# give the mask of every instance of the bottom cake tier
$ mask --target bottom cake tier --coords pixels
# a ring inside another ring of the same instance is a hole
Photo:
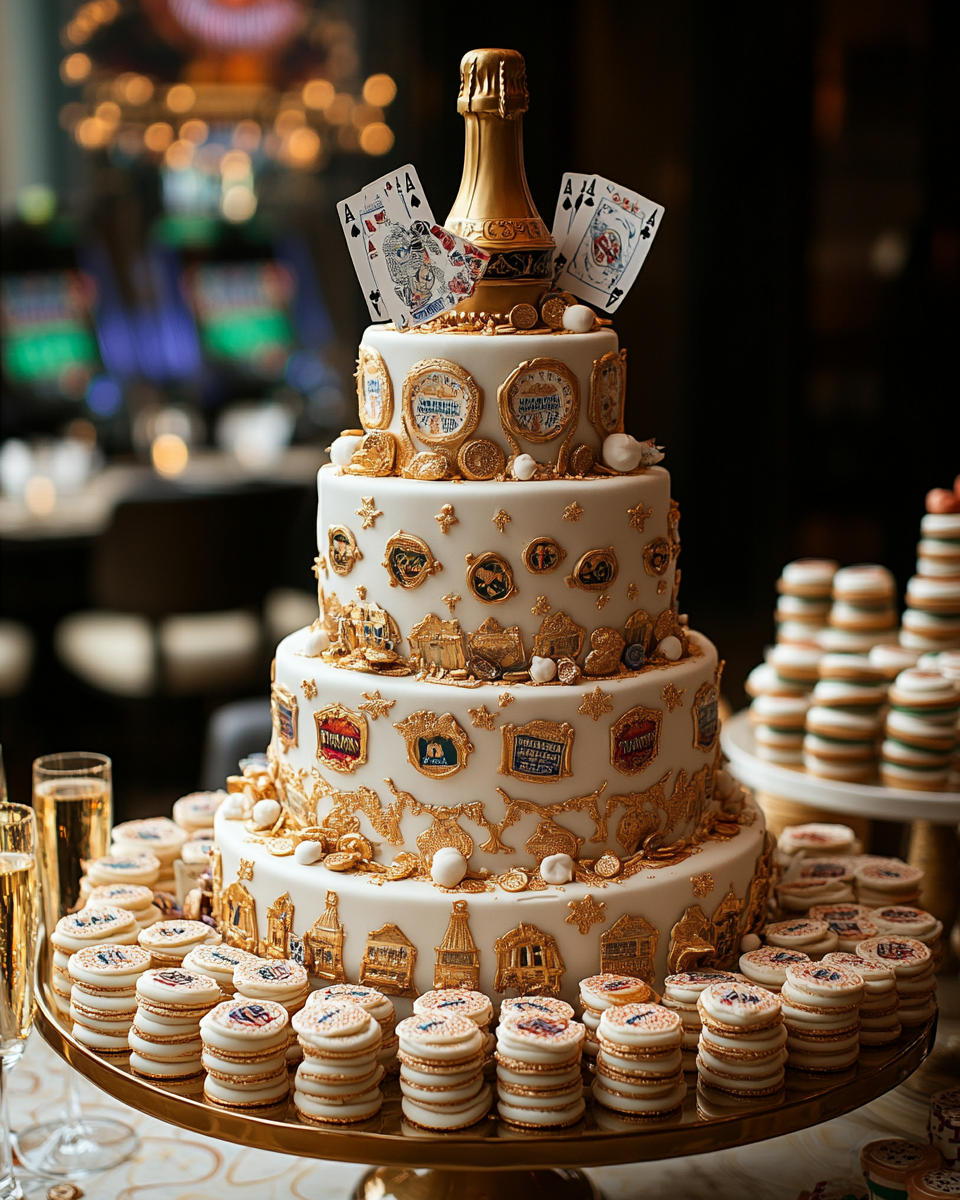
[[[245,822],[217,814],[213,911],[227,942],[265,957],[292,958],[306,965],[319,985],[334,981],[364,983],[394,996],[412,998],[435,987],[466,986],[493,996],[520,993],[550,994],[575,1002],[580,979],[603,972],[637,975],[658,988],[667,974],[707,965],[732,966],[739,956],[741,938],[764,925],[773,849],[759,810],[747,799],[731,836],[690,847],[679,861],[668,859],[621,882],[612,879],[605,887],[574,883],[513,892],[498,884],[471,879],[451,890],[414,878],[381,882],[383,876],[343,873],[272,854],[262,840],[251,841]]]

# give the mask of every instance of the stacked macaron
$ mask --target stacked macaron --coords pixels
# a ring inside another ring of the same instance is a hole
[[[946,1165],[916,1172],[909,1175],[907,1181],[907,1200],[941,1200],[960,1197],[960,1174]]]
[[[808,955],[800,951],[768,945],[742,954],[739,961],[740,971],[746,980],[762,987],[774,994],[780,994],[786,978],[786,966],[812,962]]]
[[[899,1016],[899,1001],[893,968],[876,959],[868,959],[854,952],[837,952],[824,957],[823,964],[842,968],[853,972],[864,981],[864,997],[859,1010],[860,1019],[859,1042],[861,1046],[883,1045],[896,1039],[901,1031]]]
[[[396,1013],[392,1000],[378,990],[361,985],[345,984],[328,985],[310,993],[307,999],[306,1007],[333,1002],[347,1002],[355,1004],[367,1011],[380,1025],[382,1037],[378,1060],[388,1074],[395,1074],[398,1067],[397,1053],[400,1043],[395,1029]]]
[[[937,670],[947,679],[956,683],[960,683],[960,650],[942,651],[937,657]],[[953,791],[960,791],[960,714],[959,712],[955,728],[956,741],[951,759],[947,783],[947,789]]]
[[[877,960],[893,968],[899,1001],[899,1018],[903,1027],[922,1025],[936,1013],[936,978],[931,950],[917,939],[882,935],[865,941],[857,947],[857,953],[864,958]]]
[[[160,875],[155,885],[156,890],[172,892],[175,888],[174,862],[180,856],[181,848],[188,838],[188,833],[167,817],[155,817],[125,822],[113,827],[110,854],[115,857],[125,859],[132,855],[148,852],[153,854],[160,862]]]
[[[183,958],[182,965],[187,970],[208,975],[216,981],[225,996],[232,997],[236,990],[233,980],[234,971],[240,963],[256,957],[247,952],[224,943],[218,944],[204,944],[193,947]]]
[[[85,902],[91,891],[96,887],[123,884],[148,887],[154,892],[160,875],[160,861],[154,854],[145,852],[98,858],[87,863],[87,872],[80,880],[81,897]]]
[[[854,953],[859,942],[880,932],[879,927],[872,922],[872,909],[865,905],[853,903],[830,903],[813,906],[807,914],[810,919],[826,922],[830,931],[838,937],[837,952]]]
[[[923,790],[942,790],[946,787],[951,761],[956,745],[956,728],[960,704],[960,682],[946,678],[939,672],[913,668],[900,672],[889,690],[890,709],[886,717],[885,737],[881,753],[881,777],[887,786]]]
[[[860,1149],[860,1165],[867,1183],[869,1196],[886,1200],[908,1200],[907,1184],[911,1175],[934,1169],[939,1165],[939,1155],[930,1146],[896,1138],[887,1138],[868,1143]]]
[[[917,574],[908,581],[906,595],[906,609],[903,615],[900,639],[905,647],[927,651],[936,651],[960,648],[960,513],[928,513],[921,519],[921,540],[918,546]]]
[[[781,999],[791,1066],[814,1071],[831,1071],[844,1070],[855,1062],[859,1051],[860,1007],[864,997],[864,979],[852,970],[832,964],[820,962],[787,966]]]
[[[824,651],[865,655],[876,644],[895,643],[897,639],[897,617],[895,605],[896,584],[892,574],[881,565],[865,564],[840,569],[834,576],[832,585],[833,603],[830,610],[827,626],[819,632],[818,640]]]
[[[497,1082],[499,1115],[507,1122],[527,1128],[562,1127],[577,1123],[585,1109],[580,1067],[585,1028],[580,1022],[560,1016],[535,1015],[515,1009],[502,1010],[497,1031]]]
[[[664,982],[663,1006],[678,1012],[682,1026],[682,1038],[683,1070],[695,1071],[701,1024],[700,1012],[697,1003],[702,992],[708,987],[716,983],[744,983],[744,976],[737,973],[707,968],[667,976]]]
[[[740,1100],[771,1096],[783,1088],[786,1036],[779,997],[757,985],[716,983],[705,989],[698,999],[702,1025],[697,1061],[698,1087],[705,1087],[709,1094]]]
[[[284,1101],[290,1091],[285,1055],[285,1049],[289,1039],[288,1016],[282,1005],[268,1001],[248,1001],[235,997],[217,1005],[201,1018],[199,1031],[202,1042],[202,1064],[207,1073],[204,1082],[204,1098],[214,1105],[245,1110],[271,1106]]]
[[[221,935],[211,926],[202,921],[171,920],[156,922],[139,932],[138,942],[152,954],[154,967],[179,966],[187,954],[199,945],[218,945],[222,940]]]
[[[302,1120],[321,1123],[348,1124],[368,1119],[380,1111],[383,1099],[380,1085],[385,1072],[378,1060],[382,1042],[382,1030],[377,1020],[363,1007],[345,1000],[333,1000],[303,1008],[292,1020],[304,1056],[295,1078],[294,1103]]]
[[[898,645],[893,645],[884,643],[873,647],[869,653],[869,662],[879,670],[890,684],[901,671],[915,667],[920,657],[920,651],[911,649]]]
[[[134,915],[139,929],[144,929],[160,920],[162,916],[160,909],[153,903],[153,892],[150,887],[139,885],[119,883],[92,888],[86,903],[87,907],[111,906],[126,909]]]
[[[956,1171],[960,1166],[960,1088],[952,1088],[935,1093],[930,1099],[929,1134],[933,1147],[938,1150],[947,1165]]]
[[[200,1020],[223,999],[217,983],[208,976],[176,967],[145,970],[136,983],[137,1012],[128,1037],[131,1071],[147,1078],[167,1080],[189,1078],[202,1072],[200,1028]]]
[[[809,695],[813,690],[819,675],[819,663],[823,653],[819,646],[811,644],[778,643],[765,651],[765,664],[772,669],[772,674],[754,677],[753,684],[758,690],[762,687],[765,694],[782,694]]]
[[[61,918],[50,936],[50,941],[53,947],[52,986],[57,1008],[64,1013],[69,1011],[73,981],[68,970],[70,956],[83,948],[102,944],[133,945],[137,943],[138,927],[133,914],[126,910],[109,906],[98,908],[86,908]]]
[[[841,856],[859,853],[860,845],[853,830],[849,827],[841,824],[815,822],[785,827],[778,838],[777,848],[780,856],[789,860],[797,855],[812,857]]]
[[[833,579],[838,569],[838,562],[825,559],[805,558],[785,564],[777,584],[778,600],[775,615],[777,623],[777,641],[785,643],[802,643],[814,640],[817,631],[827,625],[831,603]]]
[[[423,1017],[438,1015],[459,1015],[467,1017],[477,1025],[483,1037],[484,1067],[492,1069],[496,1040],[490,1029],[494,1016],[493,1007],[488,997],[480,992],[463,988],[450,988],[425,993],[414,1001],[414,1014]]]
[[[858,902],[871,908],[879,908],[894,905],[912,905],[919,897],[920,886],[924,875],[923,870],[898,860],[866,855],[855,869],[855,886]]]
[[[686,1094],[686,1085],[683,1078],[681,1045],[682,1027],[678,1013],[659,1005],[646,1003],[627,1003],[608,1006],[601,1014],[597,1031],[600,1048],[597,1057],[593,1097],[599,1103],[617,1112],[646,1116],[656,1116],[671,1112],[682,1104]]]
[[[790,870],[790,877],[776,886],[777,901],[781,909],[788,913],[807,913],[813,906],[836,905],[854,901],[854,867],[851,860],[839,857],[818,859],[802,858],[795,869]]]
[[[610,1007],[629,1004],[640,1004],[657,999],[652,990],[643,980],[636,977],[606,973],[582,980],[580,984],[580,1003],[583,1009],[582,1021],[586,1029],[584,1052],[589,1056],[595,1056],[599,1049],[598,1029],[603,1012]]]
[[[137,945],[98,944],[80,949],[70,956],[68,968],[72,983],[70,998],[70,1015],[73,1021],[73,1032],[76,1040],[98,1053],[126,1053],[128,1049],[128,1035],[137,1008],[136,985],[139,978],[150,966],[150,954]]]
[[[216,812],[228,795],[224,790],[208,792],[195,792],[178,799],[173,806],[172,814],[174,823],[187,832],[189,838],[208,832],[212,835]]]
[[[934,971],[938,971],[943,959],[942,933],[944,924],[932,914],[922,909],[909,905],[895,904],[870,910],[870,921],[876,926],[878,934],[890,935],[897,938],[904,937],[911,938],[921,942],[931,950]]]
[[[269,999],[283,1006],[291,1018],[305,1006],[310,989],[306,970],[301,964],[289,959],[263,959],[251,955],[236,966],[233,977],[236,997],[257,1001]],[[298,1043],[292,1037],[287,1053],[288,1063],[298,1063],[302,1057],[302,1052]]]
[[[483,1079],[484,1037],[476,1023],[467,1016],[414,1015],[400,1022],[397,1028],[399,1043],[401,1106],[404,1118],[414,1126],[434,1130],[452,1130],[468,1127],[484,1117],[489,1110],[492,1098],[491,1088]]]
[[[839,950],[839,940],[836,934],[832,932],[825,921],[808,918],[776,922],[766,925],[761,932],[765,942],[770,946],[800,951],[816,962],[826,954]]]
[[[886,698],[887,682],[881,670],[870,662],[866,654],[842,653],[825,653],[820,663],[820,675],[812,695],[812,703],[806,714],[806,733],[803,743],[803,760],[807,771],[820,777],[857,782],[869,780],[876,772],[877,748],[882,728],[881,710]]]
[[[757,757],[770,761],[785,764],[800,764],[803,760],[803,745],[806,715],[810,702],[808,695],[788,695],[760,694],[753,699],[750,706],[750,721],[753,727]]]

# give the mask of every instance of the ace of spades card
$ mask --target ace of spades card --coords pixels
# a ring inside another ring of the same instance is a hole
[[[665,209],[646,198],[599,177],[592,177],[593,187],[589,178],[580,195],[592,197],[593,204],[582,203],[574,218],[560,250],[564,260],[556,284],[602,310],[612,312],[617,309],[636,278],[660,224]]]

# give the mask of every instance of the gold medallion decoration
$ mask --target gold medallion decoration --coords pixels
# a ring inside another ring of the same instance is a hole
[[[596,900],[590,892],[584,898],[578,901],[570,901],[567,906],[571,911],[570,915],[565,918],[565,923],[576,925],[582,935],[586,935],[593,924],[605,922],[605,902]]]
[[[576,659],[581,652],[586,631],[561,611],[545,616],[535,637],[534,655],[541,657]]]
[[[500,888],[509,893],[518,893],[527,890],[529,883],[529,877],[527,873],[520,869],[516,868],[502,874],[497,878],[497,882]]]
[[[501,671],[507,671],[524,663],[526,658],[520,629],[516,625],[506,628],[502,627],[495,617],[491,616],[485,620],[475,632],[469,636],[471,656],[479,656],[488,661],[497,664]]]
[[[468,372],[457,364],[445,359],[427,359],[414,364],[403,383],[403,409],[405,426],[409,435],[431,448],[454,452],[474,431],[480,418],[482,403],[482,391]]]
[[[492,604],[504,602],[517,592],[512,569],[503,555],[493,551],[488,551],[477,556],[466,554],[467,572],[466,581],[473,595],[482,602]]]
[[[316,698],[318,691],[316,683],[314,679],[304,679],[301,684],[301,689],[306,699],[310,700]]]
[[[415,535],[399,530],[387,540],[384,559],[381,565],[387,569],[390,586],[411,589],[418,587],[431,575],[442,569],[442,564],[436,560],[426,542]]]
[[[467,479],[482,481],[491,480],[504,473],[506,465],[506,456],[502,448],[496,443],[488,439],[479,438],[465,442],[457,452],[457,465],[461,472]]]
[[[368,713],[371,719],[375,721],[382,716],[386,718],[396,701],[382,698],[379,689],[372,693],[362,692],[363,699],[358,706],[359,711]]]
[[[476,990],[479,986],[479,951],[472,937],[469,927],[469,914],[467,901],[460,899],[454,901],[447,929],[440,945],[435,948],[434,989],[461,988]]]
[[[418,993],[414,984],[414,972],[417,956],[417,948],[395,924],[387,923],[379,929],[368,933],[361,962],[358,983],[388,994],[416,998]]]
[[[555,938],[531,924],[522,923],[495,941],[494,947],[497,957],[497,969],[494,982],[494,990],[499,993],[514,989],[519,995],[545,995],[558,996],[565,967]]]
[[[373,527],[377,518],[383,516],[383,512],[375,507],[374,497],[361,497],[361,506],[354,512],[361,517],[361,526],[363,530],[369,529]]]
[[[670,545],[666,538],[658,536],[644,547],[643,554],[645,570],[648,575],[655,576],[663,576],[668,569],[671,559]]]
[[[343,525],[331,525],[328,530],[329,561],[331,567],[337,575],[346,576],[351,572],[356,561],[360,560],[363,556],[357,545],[356,538],[350,529]]]
[[[555,570],[566,558],[566,553],[552,537],[542,536],[536,538],[526,545],[522,553],[522,558],[525,566],[528,571],[535,574],[548,574]]]
[[[454,513],[454,506],[451,504],[445,504],[441,506],[441,511],[434,518],[440,526],[441,531],[444,535],[448,534],[451,527],[459,522]]]
[[[576,587],[586,591],[602,592],[615,582],[618,574],[618,564],[614,549],[611,547],[599,548],[588,551],[580,557],[572,571],[565,579],[567,586],[572,588]]]
[[[582,715],[589,715],[595,723],[600,717],[612,711],[613,707],[610,695],[602,692],[598,685],[592,693],[583,693],[582,702],[577,711]]]
[[[715,748],[719,731],[719,688],[715,683],[705,682],[698,690],[692,706],[692,714],[694,734],[694,747],[708,754]]]
[[[621,716],[613,725],[610,732],[611,742],[610,759],[613,766],[624,775],[635,775],[643,771],[658,756],[663,712],[637,705]]]
[[[384,360],[378,351],[361,345],[359,349],[358,364],[356,376],[360,422],[366,430],[382,430],[388,427],[393,415],[393,394],[391,380]]]
[[[571,759],[575,730],[570,724],[544,720],[534,720],[520,726],[509,723],[502,727],[502,758],[497,772],[529,782],[550,783],[572,775]]]
[[[408,638],[414,655],[418,657],[422,670],[463,670],[466,665],[466,639],[457,619],[442,619],[434,614],[430,614],[412,628]]]
[[[547,443],[563,435],[564,439],[558,454],[557,467],[558,473],[566,473],[570,443],[576,430],[580,410],[579,383],[572,371],[558,359],[538,358],[523,363],[511,374],[498,391],[499,408],[501,423],[514,455],[522,453],[518,438],[538,444]]]
[[[584,511],[583,507],[577,502],[573,502],[565,507],[563,513],[563,520],[571,522],[578,522]]]
[[[491,731],[495,730],[495,723],[498,716],[497,712],[489,712],[484,704],[476,708],[468,709],[468,713],[471,719],[471,723],[475,727]]]
[[[331,768],[341,773],[350,773],[367,761],[367,748],[368,728],[365,716],[361,713],[355,713],[338,702],[323,707],[314,713],[317,732],[317,758]]]
[[[272,722],[278,739],[285,751],[298,745],[298,702],[296,696],[280,684],[274,683],[271,690],[271,712]]]
[[[654,514],[652,507],[646,509],[641,499],[635,507],[626,510],[630,520],[630,525],[640,533],[644,533],[645,520]]]
[[[667,707],[668,711],[672,714],[676,707],[683,707],[682,697],[686,692],[686,688],[678,690],[672,682],[663,687],[661,695]]]
[[[594,362],[591,374],[588,414],[590,422],[602,439],[612,434],[623,432],[626,379],[626,348],[618,352],[609,352]]]
[[[422,710],[412,714],[394,726],[403,737],[406,743],[408,760],[422,775],[438,779],[455,774],[466,766],[469,753],[474,749],[466,733],[453,716],[449,712],[439,717],[432,711]]]
[[[358,447],[353,453],[349,464],[339,469],[343,474],[382,477],[392,475],[397,457],[397,439],[392,433],[385,431],[373,431],[363,436]]]
[[[658,930],[641,916],[625,914],[608,930],[600,936],[601,955],[600,966],[601,973],[636,976],[652,986],[655,978],[655,959],[659,935]]]
[[[620,674],[620,663],[625,647],[625,642],[619,632],[611,627],[599,627],[592,632],[590,640],[591,649],[584,662],[584,674],[596,677],[607,677]]]

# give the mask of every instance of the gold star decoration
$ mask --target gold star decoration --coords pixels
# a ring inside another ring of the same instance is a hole
[[[574,522],[578,522],[584,511],[584,509],[577,502],[573,502],[565,507],[563,514],[563,520]]]
[[[304,696],[308,699],[312,700],[317,696],[318,692],[317,686],[315,680],[311,679],[310,680],[304,679],[302,682],[301,686]]]
[[[658,583],[657,590],[657,594],[659,595],[663,594],[666,590],[667,586],[666,580],[661,579]]]
[[[481,705],[480,707],[472,709],[467,709],[474,727],[490,730],[494,730],[498,715],[497,713],[488,711],[485,705]]]
[[[642,501],[638,501],[636,507],[626,509],[627,513],[630,518],[630,525],[640,533],[644,533],[644,526],[646,518],[652,516],[653,508],[646,509]]]
[[[312,570],[318,581],[321,569],[326,577],[328,572],[327,563],[325,556],[319,554],[315,557]]]
[[[612,702],[609,694],[603,693],[598,685],[592,693],[582,693],[582,702],[577,711],[582,715],[588,715],[596,722],[601,716],[612,711]]]
[[[606,921],[605,910],[605,903],[594,898],[592,893],[588,893],[581,901],[569,901],[568,907],[571,911],[570,915],[565,919],[565,923],[576,925],[582,935],[586,935],[593,924],[600,923]]]
[[[662,690],[662,699],[666,704],[669,712],[672,714],[676,707],[683,707],[682,698],[686,691],[686,688],[678,690],[673,683],[668,683]]]
[[[635,583],[631,582],[627,590],[627,595],[628,599],[633,600],[637,598],[639,594],[639,589]]]
[[[610,600],[610,596],[606,594],[596,597],[596,607],[601,611]]]
[[[504,692],[499,695],[498,699],[499,707],[503,708],[512,703],[515,698],[513,694],[509,692]]]
[[[449,593],[442,598],[442,600],[447,606],[451,614],[453,615],[456,605],[462,598],[459,594]]]
[[[252,881],[254,870],[254,862],[240,857],[238,867],[238,881]]]
[[[381,697],[380,691],[376,689],[374,693],[362,693],[363,701],[357,706],[360,710],[368,713],[373,721],[382,716],[386,717],[396,702],[395,700],[388,700]]]
[[[710,892],[714,890],[715,885],[713,877],[710,872],[705,872],[697,876],[691,877],[691,881],[694,896],[701,899],[707,896]]]
[[[531,609],[532,615],[539,616],[545,615],[551,611],[551,605],[545,596],[537,596],[536,604]]]
[[[361,497],[361,507],[354,511],[361,519],[362,524],[361,528],[365,530],[374,526],[377,517],[382,516],[383,512],[375,507],[374,497]]]
[[[501,535],[504,531],[507,523],[511,521],[510,515],[501,508],[494,515],[492,519],[493,523],[497,525],[498,529]]]
[[[357,597],[361,600],[365,600],[367,593],[367,589],[365,585],[357,585],[355,590]]]
[[[440,526],[442,532],[445,536],[451,527],[459,522],[459,519],[454,516],[454,506],[450,504],[445,504],[441,506],[441,511],[434,518]]]

